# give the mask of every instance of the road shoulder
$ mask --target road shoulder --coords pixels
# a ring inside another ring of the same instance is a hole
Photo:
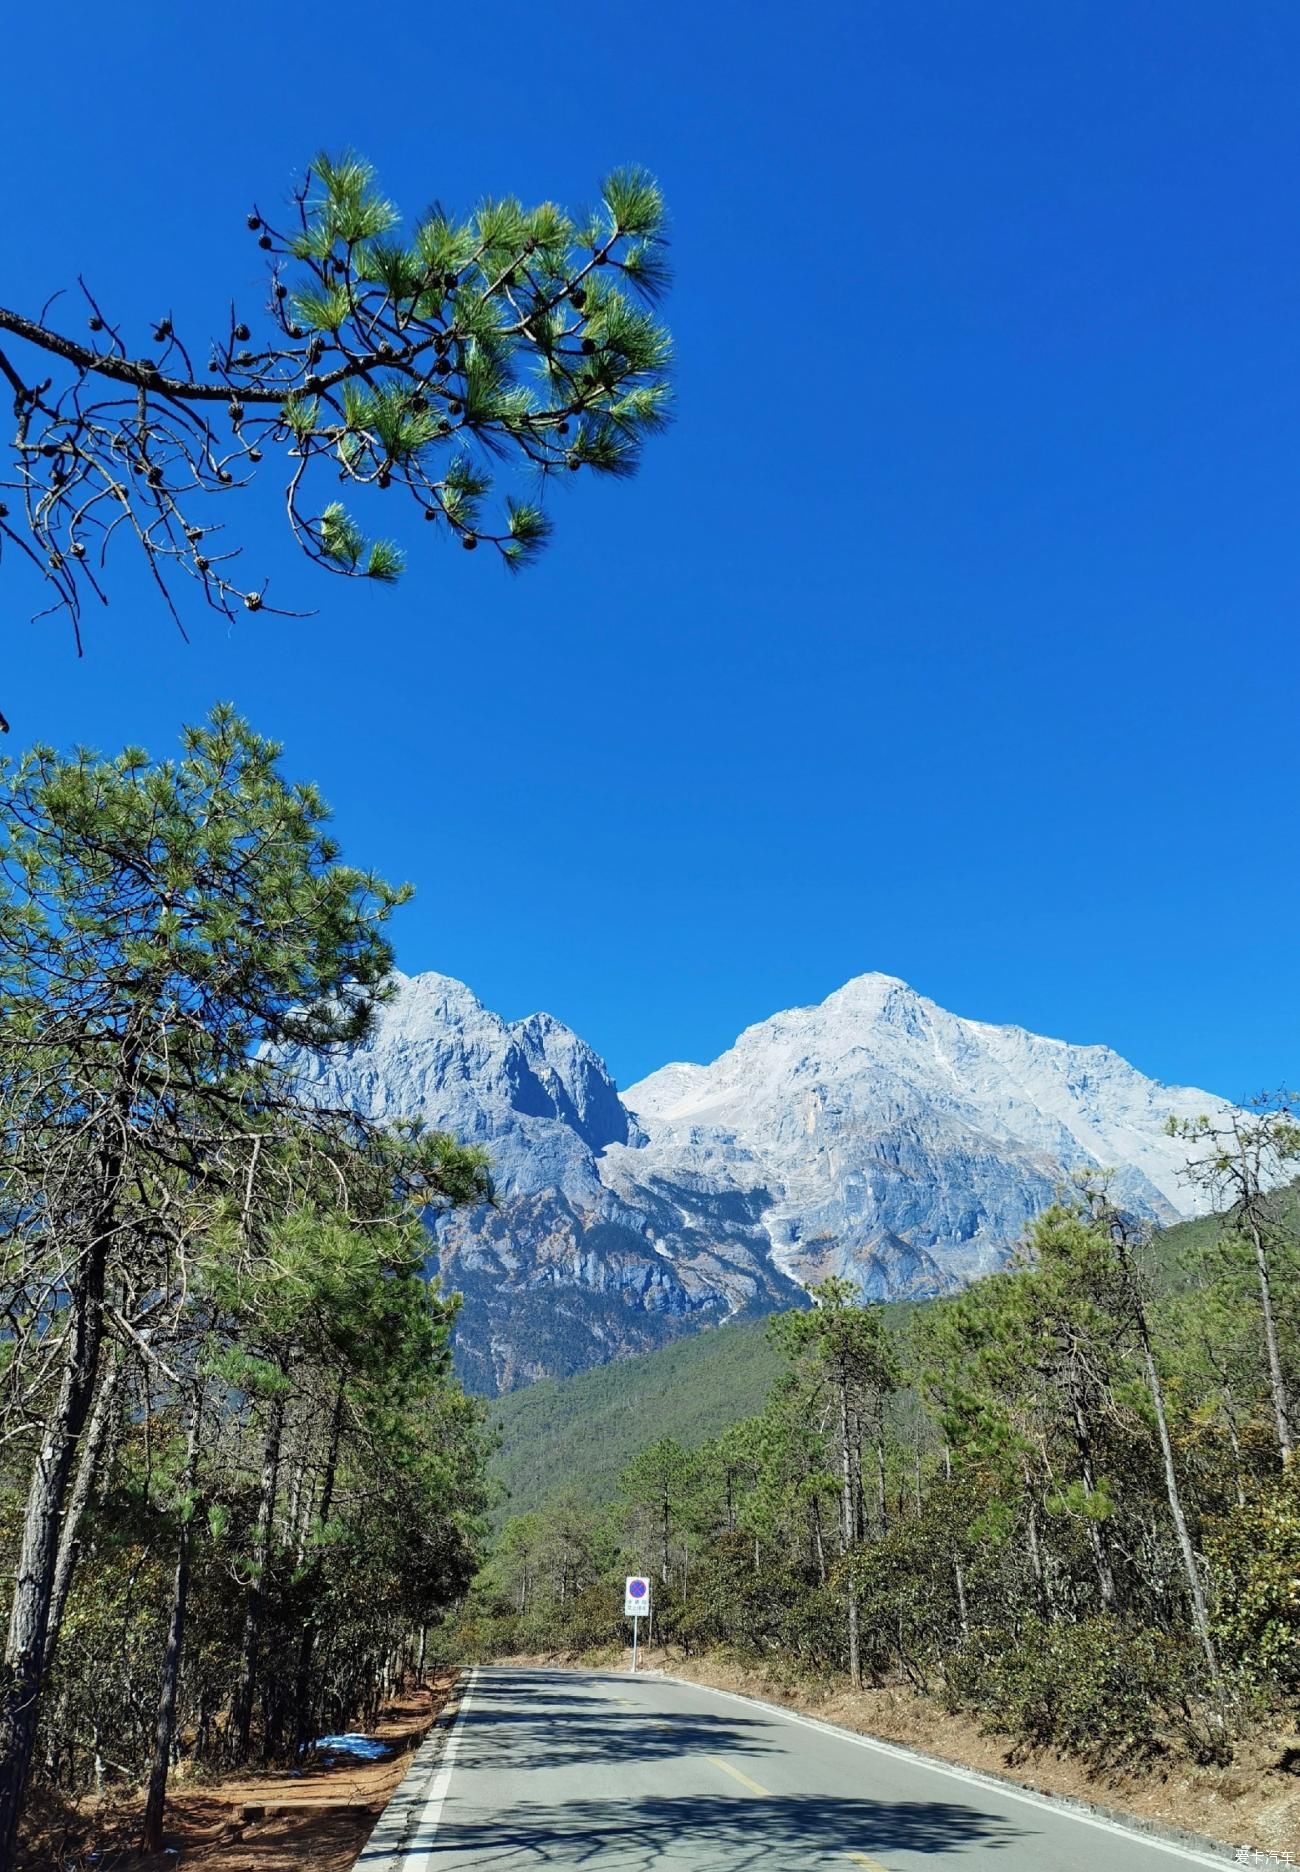
[[[699,1677],[687,1677],[657,1667],[642,1674],[709,1693],[771,1715],[945,1775],[958,1782],[982,1787],[1009,1798],[1110,1830],[1134,1839],[1158,1842],[1200,1855],[1209,1866],[1239,1863],[1234,1847],[1209,1837],[1099,1803],[1036,1789],[1016,1779],[956,1763],[904,1744],[893,1742],[853,1727],[827,1720],[786,1703],[774,1702],[746,1692],[721,1687]]]
[[[449,1766],[446,1759],[450,1740],[466,1702],[473,1676],[472,1670],[460,1671],[449,1696],[435,1718],[427,1736],[413,1756],[409,1768],[395,1790],[354,1863],[355,1872],[399,1872],[408,1855],[411,1838],[434,1797],[434,1785],[442,1768]]]

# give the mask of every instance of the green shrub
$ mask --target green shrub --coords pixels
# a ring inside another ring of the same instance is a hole
[[[1166,1752],[1174,1734],[1200,1759],[1224,1759],[1228,1751],[1221,1714],[1208,1703],[1203,1659],[1185,1640],[1169,1633],[1100,1615],[1076,1623],[1048,1626],[1036,1620],[1026,1623],[1014,1643],[1005,1630],[979,1631],[950,1664],[946,1692],[950,1707],[977,1710],[1028,1748],[1053,1746],[1098,1766],[1149,1759]]]
[[[1300,1689],[1300,1472],[1294,1470],[1262,1486],[1243,1507],[1236,1508],[1212,1527],[1206,1542],[1214,1579],[1214,1633],[1223,1657],[1237,1668],[1248,1685],[1270,1699],[1293,1695]]]

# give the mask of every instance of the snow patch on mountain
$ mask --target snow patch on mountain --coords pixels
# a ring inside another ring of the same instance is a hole
[[[776,1264],[804,1283],[830,1268],[862,1281],[876,1241],[891,1237],[933,1257],[947,1274],[965,1280],[1001,1263],[1031,1218],[1078,1167],[1109,1167],[1117,1199],[1137,1214],[1163,1224],[1203,1210],[1204,1198],[1185,1183],[1186,1146],[1164,1131],[1168,1116],[1195,1116],[1221,1104],[1205,1091],[1160,1086],[1104,1046],[1081,1046],[951,1015],[895,977],[874,973],[857,977],[815,1006],[786,1010],[749,1028],[710,1066],[674,1062],[625,1090],[624,1102],[647,1131],[654,1153],[692,1161],[725,1141],[746,1154],[780,1195],[767,1219]]]
[[[323,1058],[300,1057],[298,1074],[314,1097],[386,1118],[411,1117],[488,1148],[497,1194],[494,1205],[441,1218],[432,1226],[443,1277],[466,1296],[458,1337],[461,1366],[476,1387],[490,1391],[606,1360],[733,1316],[798,1303],[803,1288],[833,1272],[852,1278],[869,1297],[922,1297],[948,1290],[1003,1264],[1031,1221],[1081,1166],[1112,1168],[1116,1195],[1134,1213],[1162,1224],[1202,1210],[1204,1200],[1182,1180],[1186,1149],[1163,1129],[1169,1115],[1193,1116],[1221,1105],[1210,1093],[1158,1085],[1104,1046],[1081,1046],[951,1015],[891,975],[862,974],[815,1006],[786,1010],[750,1027],[712,1064],[671,1063],[619,1095],[604,1062],[572,1029],[544,1012],[506,1023],[454,977],[395,976],[396,993],[363,1045]]]

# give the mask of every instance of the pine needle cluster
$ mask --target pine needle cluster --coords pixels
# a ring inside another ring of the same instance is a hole
[[[102,598],[106,547],[117,532],[135,538],[179,626],[169,580],[179,572],[197,581],[208,602],[228,615],[268,608],[265,584],[246,590],[236,578],[237,549],[196,513],[198,503],[249,484],[269,450],[286,465],[286,508],[295,538],[313,562],[335,574],[392,583],[406,560],[394,538],[374,535],[335,492],[341,480],[353,501],[388,494],[468,549],[487,546],[512,570],[534,559],[550,533],[546,485],[556,474],[630,475],[670,414],[671,337],[654,310],[668,283],[664,201],[654,178],[636,166],[606,176],[597,206],[574,217],[549,201],[528,209],[516,198],[487,199],[462,218],[436,204],[408,225],[360,156],[319,155],[292,199],[292,226],[280,231],[256,208],[247,220],[270,269],[260,330],[231,307],[229,331],[211,346],[205,373],[196,370],[168,315],[156,322],[154,355],[138,356],[85,288],[92,342],[81,343],[0,307],[0,331],[61,362],[68,379],[60,387],[0,353],[0,369],[14,388],[19,422],[11,471],[0,483],[20,496],[22,519],[0,498],[0,542],[20,551],[54,587],[53,605],[78,618],[85,591]]]

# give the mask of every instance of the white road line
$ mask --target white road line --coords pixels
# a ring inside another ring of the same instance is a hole
[[[479,1671],[474,1667],[471,1671],[443,1749],[427,1802],[421,1812],[416,1831],[416,1840],[425,1848],[414,1857],[404,1851],[401,1863],[407,1872],[431,1872],[433,1861],[433,1845],[461,1739],[461,1724],[472,1703],[472,1694]]]
[[[1067,1799],[1041,1795],[1032,1790],[1011,1787],[998,1778],[936,1760],[912,1750],[795,1713],[756,1698],[665,1675],[661,1680],[759,1709],[775,1717],[940,1774],[1020,1802],[1173,1855],[1190,1864],[1217,1868],[1232,1863],[1232,1848],[1225,1847],[1221,1856],[1213,1856],[1075,1807]]]

